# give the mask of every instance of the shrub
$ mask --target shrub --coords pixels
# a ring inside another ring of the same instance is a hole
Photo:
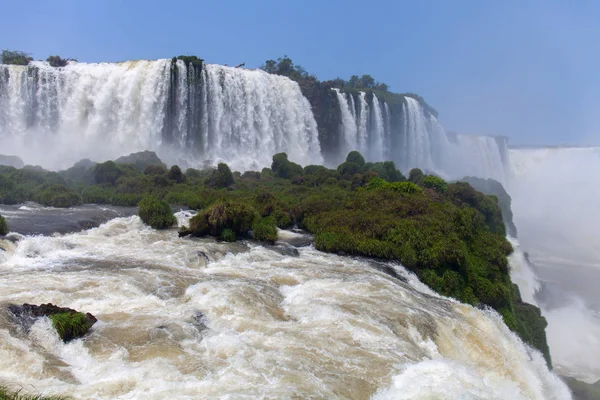
[[[273,156],[273,160],[272,162],[271,169],[275,175],[281,178],[290,179],[295,176],[303,175],[304,171],[302,167],[298,164],[289,161],[286,153],[278,153]]]
[[[424,183],[425,176],[421,169],[417,168],[410,169],[408,181],[416,184],[423,187]]]
[[[66,342],[85,335],[92,325],[87,320],[84,314],[79,312],[63,312],[50,315],[49,317],[53,326],[62,340]]]
[[[418,193],[422,192],[422,189],[413,183],[411,182],[396,182],[390,183],[381,178],[375,177],[370,180],[367,186],[366,185],[367,190],[392,190],[396,192],[409,194]]]
[[[347,155],[346,162],[348,162],[353,163],[357,165],[361,168],[365,166],[365,160],[363,156],[357,151],[352,151]]]
[[[0,215],[0,236],[2,236],[8,234],[9,230],[8,226],[4,217]]]
[[[237,238],[235,232],[231,229],[227,228],[223,230],[223,231],[221,234],[221,238],[223,241],[230,242],[235,242]]]
[[[195,216],[190,221],[190,229],[194,236],[199,236],[210,235],[216,237],[222,237],[222,232],[226,229],[230,229],[238,236],[244,236],[251,228],[257,214],[254,209],[249,206],[245,203],[239,202],[219,201],[207,209]]]
[[[84,189],[82,193],[82,199],[84,203],[107,204],[111,203],[111,197],[113,193],[109,190],[102,188],[98,186],[89,186]]]
[[[79,194],[63,185],[55,184],[51,185],[45,184],[38,188],[34,194],[34,199],[41,204],[48,206],[63,208],[67,208],[72,206],[81,204],[82,200]]]
[[[149,175],[153,176],[158,175],[165,175],[167,172],[166,168],[162,165],[158,165],[154,164],[146,167],[143,172],[144,175]]]
[[[400,171],[396,169],[395,163],[391,161],[387,161],[383,162],[378,162],[371,165],[368,170],[376,173],[380,177],[390,182],[394,182],[405,181],[406,179]]]
[[[94,177],[95,183],[100,184],[104,184],[115,185],[117,180],[123,175],[123,172],[115,162],[111,161],[108,161],[103,163],[97,164],[94,168]]]
[[[176,224],[177,221],[171,210],[169,204],[153,196],[147,196],[142,199],[138,205],[139,209],[138,215],[139,215],[143,222],[155,229],[166,229],[171,227]]]
[[[275,218],[271,217],[257,219],[252,226],[252,234],[253,238],[259,241],[270,243],[274,243],[277,239],[277,229],[276,225]]]
[[[22,65],[24,66],[29,64],[33,59],[30,55],[21,51],[2,50],[0,54],[0,60],[2,64]]]
[[[445,193],[448,189],[448,185],[446,181],[441,178],[438,177],[433,175],[429,175],[425,177],[424,182],[424,186],[428,188],[434,189],[436,191],[440,193]]]
[[[64,67],[68,64],[68,60],[66,59],[62,59],[60,56],[56,55],[57,56],[50,56],[45,60],[53,67]]]
[[[209,186],[217,188],[225,188],[229,186],[234,183],[233,175],[230,169],[227,164],[223,163],[219,163],[216,170],[213,171],[205,183]]]
[[[356,174],[361,172],[361,167],[357,164],[352,162],[348,162],[348,161],[343,163],[338,166],[337,170],[341,178],[346,180],[350,180]]]

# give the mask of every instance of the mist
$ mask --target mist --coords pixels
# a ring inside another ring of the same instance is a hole
[[[600,280],[600,215],[597,210],[600,199],[600,187],[596,184],[600,171],[600,148],[556,148],[552,149],[514,149],[510,151],[512,174],[509,189],[512,199],[512,207],[521,246],[529,255],[530,264],[540,281],[538,285],[532,285],[537,291],[534,297],[548,321],[547,335],[555,368],[561,373],[591,382],[600,380],[600,292],[597,285]]]

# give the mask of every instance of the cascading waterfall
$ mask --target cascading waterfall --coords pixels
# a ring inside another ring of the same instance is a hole
[[[349,141],[345,140],[346,146],[340,150],[339,158],[343,159],[349,150],[359,150],[370,161],[392,160],[405,174],[412,168],[420,168],[430,173],[435,173],[447,179],[458,179],[471,175],[486,178],[493,178],[505,184],[508,160],[506,140],[502,138],[453,134],[448,134],[435,116],[425,110],[418,100],[409,96],[405,96],[401,106],[397,105],[393,108],[374,94],[359,92],[356,96],[351,93],[343,93],[335,89],[340,109],[341,125],[340,131],[345,139],[348,131],[353,133],[357,128],[358,144],[354,147],[348,146]],[[358,112],[353,114],[355,97],[358,105]]]
[[[368,142],[369,134],[368,130],[369,112],[369,106],[366,99],[366,92],[360,92],[358,99],[359,108],[358,119],[358,139],[359,149],[361,152],[366,154],[368,150]]]
[[[373,134],[369,136],[372,140],[369,144],[369,156],[371,160],[378,161],[384,160],[384,140],[385,134],[384,129],[385,129],[383,113],[380,102],[376,95],[373,95],[372,104],[372,115],[373,119],[372,123],[373,129]]]
[[[340,105],[340,109],[342,121],[341,128],[341,134],[344,139],[345,147],[342,151],[342,154],[346,154],[349,152],[358,148],[357,126],[356,122],[353,98],[350,96],[352,103],[349,105],[345,94],[341,93],[339,89],[333,89],[336,93],[338,101]]]
[[[257,71],[213,65],[196,66],[182,61],[159,60],[93,64],[75,63],[56,69],[45,62],[33,62],[28,66],[0,65],[0,135],[3,145],[2,152],[21,155],[26,162],[52,168],[64,168],[85,157],[103,160],[117,157],[126,153],[148,149],[157,151],[169,161],[178,162],[187,161],[187,165],[198,166],[204,161],[212,163],[225,160],[237,169],[256,169],[270,165],[272,154],[283,151],[289,152],[291,159],[302,164],[322,162],[316,124],[309,104],[296,83],[286,78]]]

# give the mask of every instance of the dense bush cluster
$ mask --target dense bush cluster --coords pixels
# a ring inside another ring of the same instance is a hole
[[[0,64],[24,65],[28,65],[33,59],[30,55],[21,51],[3,50],[0,54]]]
[[[497,197],[480,193],[464,182],[450,183],[416,169],[410,171],[408,181],[392,162],[367,163],[359,152],[351,152],[343,163],[334,170],[318,165],[301,166],[290,161],[285,153],[274,154],[271,168],[234,174],[225,163],[215,169],[201,170],[189,169],[184,173],[176,165],[168,169],[163,165],[121,164],[110,161],[98,164],[81,163],[68,170],[56,173],[30,167],[19,169],[0,166],[0,202],[7,204],[31,200],[62,207],[87,202],[121,205],[139,205],[140,218],[157,229],[172,227],[176,223],[168,204],[185,205],[199,211],[184,231],[195,236],[212,236],[227,242],[249,237],[272,244],[277,238],[277,228],[285,229],[296,225],[314,234],[315,246],[324,251],[398,261],[418,275],[421,280],[437,292],[474,305],[486,305],[497,310],[510,328],[518,332],[525,341],[545,351],[544,318],[519,300],[510,282],[507,255],[513,250],[505,237],[506,231]]]

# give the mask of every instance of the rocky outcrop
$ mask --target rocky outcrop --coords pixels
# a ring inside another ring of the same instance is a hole
[[[0,165],[8,166],[13,167],[19,169],[23,168],[25,165],[24,163],[19,157],[10,155],[1,155],[0,153]]]
[[[120,157],[115,160],[115,164],[133,164],[138,171],[142,172],[149,166],[154,165],[158,165],[162,166],[166,169],[166,166],[154,151],[144,151],[142,152],[133,153],[126,156]]]
[[[73,309],[56,306],[50,303],[39,305],[25,304],[19,305],[12,304],[8,306],[9,315],[27,331],[28,331],[38,318],[44,317],[48,317],[51,321],[59,336],[64,342],[68,342],[74,339],[84,336],[97,321],[96,317],[89,313],[84,314]]]

